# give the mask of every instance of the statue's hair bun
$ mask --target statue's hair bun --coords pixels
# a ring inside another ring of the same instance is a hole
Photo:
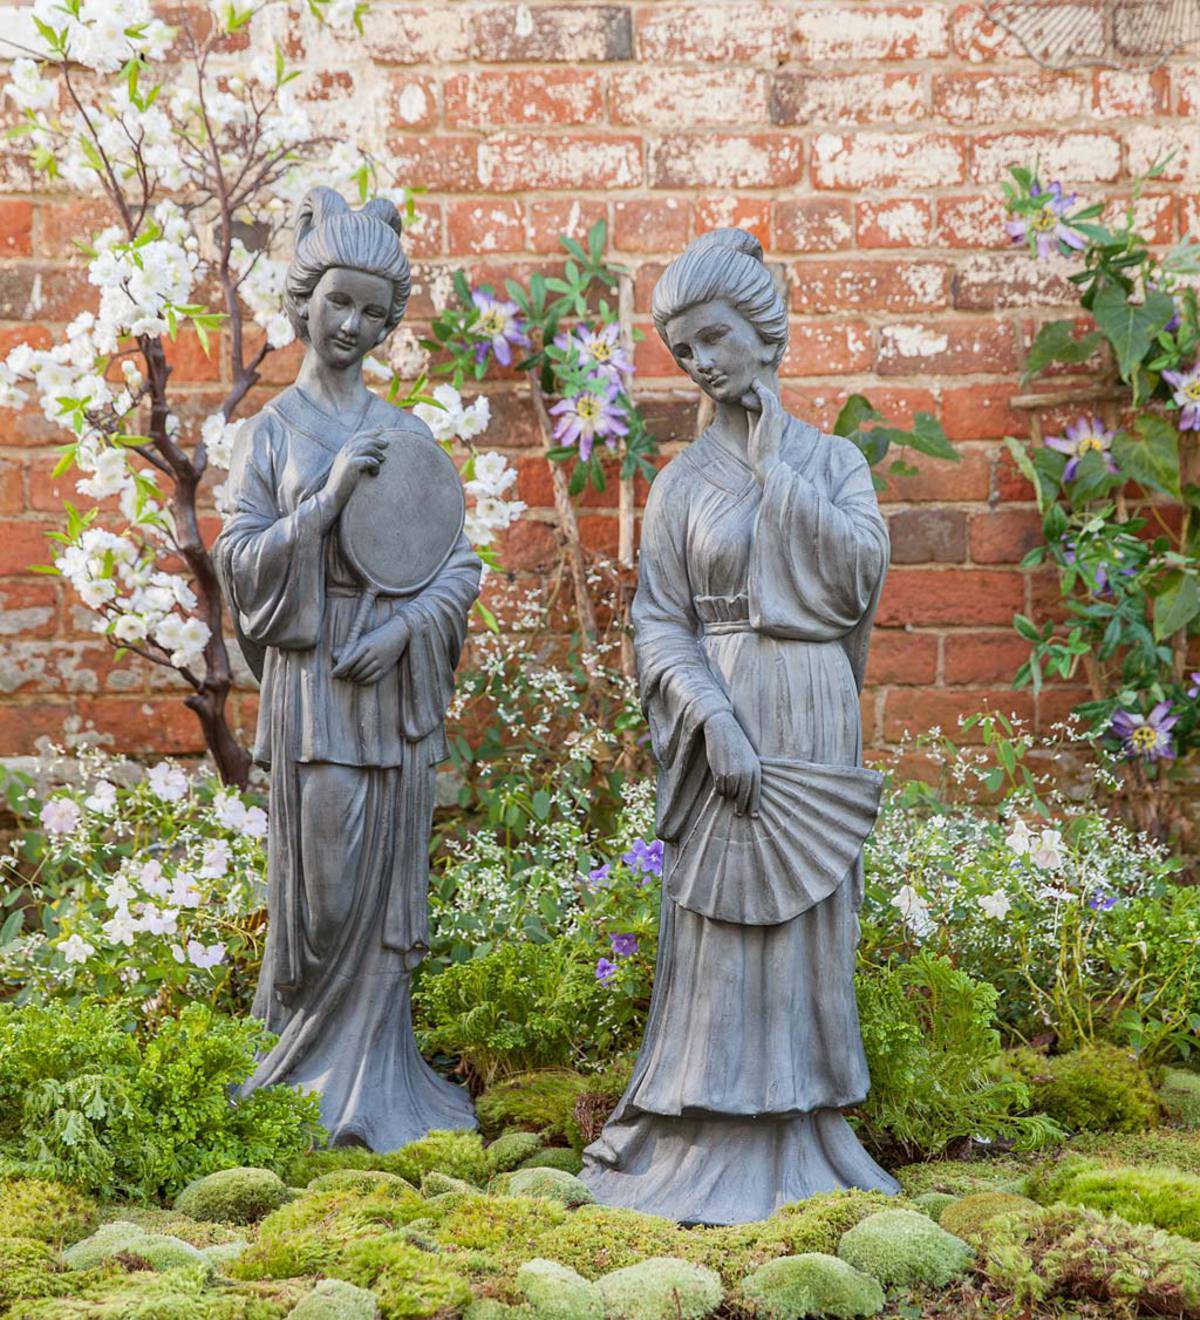
[[[763,248],[758,238],[748,231],[737,227],[721,227],[708,232],[698,237],[691,246],[694,250],[712,246],[732,249],[750,257],[761,263],[764,258]]]

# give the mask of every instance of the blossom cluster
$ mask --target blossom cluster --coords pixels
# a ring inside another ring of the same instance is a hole
[[[611,450],[616,450],[620,438],[629,434],[624,397],[632,377],[633,365],[619,342],[619,325],[612,323],[599,326],[582,324],[569,333],[563,331],[555,339],[555,345],[565,356],[565,364],[583,371],[583,387],[568,394],[549,410],[558,418],[553,437],[562,445],[576,447],[581,461],[588,462],[598,441]]]

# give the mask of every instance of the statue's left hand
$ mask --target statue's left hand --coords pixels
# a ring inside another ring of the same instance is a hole
[[[340,657],[332,672],[332,677],[367,685],[376,684],[397,664],[408,644],[410,636],[408,624],[398,615],[381,626],[364,635],[348,653]]]
[[[760,405],[759,414],[749,413],[748,456],[760,483],[764,483],[778,460],[787,423],[787,415],[777,394],[761,382],[755,379],[750,386]]]

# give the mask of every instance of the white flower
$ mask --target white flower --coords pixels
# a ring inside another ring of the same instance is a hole
[[[201,438],[205,445],[209,463],[217,468],[228,469],[231,461],[233,442],[238,430],[238,425],[228,423],[221,412],[209,416],[202,425]]]
[[[266,834],[268,827],[268,815],[263,809],[256,806],[248,807],[242,827],[242,832],[250,838],[261,838]]]
[[[139,873],[139,881],[146,892],[159,899],[164,899],[171,890],[171,882],[164,876],[161,863],[156,860],[150,860],[143,865]]]
[[[143,908],[137,923],[140,929],[154,935],[175,934],[177,929],[178,910],[173,908],[161,909],[152,904],[147,904]]]
[[[111,943],[124,945],[128,947],[133,946],[138,927],[127,908],[121,907],[116,910],[111,918],[103,924],[101,928],[107,938]]]
[[[1005,843],[1011,851],[1019,855],[1024,855],[1031,851],[1034,837],[1024,821],[1018,820],[1012,831],[1006,838]]]
[[[151,791],[163,801],[172,802],[181,800],[187,793],[189,784],[187,775],[181,768],[164,760],[152,767],[146,777]]]
[[[228,844],[223,840],[214,840],[208,845],[203,854],[199,875],[202,878],[214,879],[225,875],[228,869],[230,854]]]
[[[461,395],[452,386],[443,383],[434,388],[433,397],[441,406],[418,404],[414,407],[414,413],[429,426],[437,440],[442,443],[458,438],[469,440],[485,431],[490,418],[490,406],[486,396],[479,396],[470,407],[464,407]]]
[[[123,643],[140,644],[146,640],[148,633],[148,625],[145,617],[137,614],[122,614],[115,620],[112,630],[113,637],[119,642]]]
[[[125,908],[136,896],[135,892],[124,874],[119,874],[111,880],[106,893],[106,904],[110,907],[116,909]]]
[[[226,829],[240,830],[244,824],[247,808],[239,796],[235,793],[228,791],[222,791],[215,796],[213,802],[213,812],[219,824]]]
[[[936,928],[929,915],[928,905],[912,885],[903,885],[890,901],[890,905],[897,908],[910,931],[917,937],[921,937],[932,932]]]
[[[507,458],[495,451],[489,451],[475,456],[472,479],[467,482],[465,487],[467,494],[476,497],[500,497],[517,481],[517,471],[511,467]]]
[[[171,891],[171,901],[180,907],[195,908],[199,906],[203,900],[203,894],[196,885],[194,877],[189,872],[179,872],[174,878]]]
[[[85,800],[84,805],[87,810],[103,815],[110,815],[116,808],[116,787],[110,782],[106,780],[99,780],[92,787],[91,793]]]
[[[210,638],[211,632],[207,624],[193,616],[185,618],[173,613],[167,615],[154,629],[154,639],[164,649],[170,652],[171,663],[178,668],[192,667],[202,659],[204,649]]]
[[[980,895],[977,900],[978,905],[987,916],[994,919],[1001,920],[1008,914],[1012,905],[1008,896],[1003,890],[996,890],[990,894]]]
[[[197,940],[188,940],[186,948],[187,958],[195,966],[200,969],[208,969],[224,961],[226,951],[224,943],[217,943],[207,946]]]
[[[95,952],[94,946],[77,934],[71,934],[59,947],[66,961],[72,964],[78,964],[86,962]]]
[[[81,814],[78,804],[72,799],[65,797],[50,799],[41,809],[40,822],[44,831],[48,834],[54,835],[69,834],[75,830],[81,818]]]
[[[1031,852],[1031,859],[1041,869],[1053,870],[1059,869],[1065,861],[1062,849],[1062,836],[1058,830],[1048,829],[1042,832],[1035,847]]]

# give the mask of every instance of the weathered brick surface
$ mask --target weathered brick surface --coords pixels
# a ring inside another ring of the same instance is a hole
[[[1068,262],[1035,262],[1010,248],[998,186],[1011,164],[1034,162],[1114,219],[1130,200],[1133,175],[1173,151],[1163,172],[1137,201],[1138,224],[1164,247],[1200,226],[1200,72],[1185,53],[1153,73],[1090,68],[1047,74],[984,17],[982,0],[524,0],[374,0],[359,41],[320,45],[293,23],[277,33],[290,58],[325,61],[320,77],[303,94],[318,114],[366,107],[418,198],[423,224],[406,238],[414,264],[412,327],[423,334],[454,267],[491,282],[561,267],[560,233],[582,238],[598,219],[608,223],[612,256],[634,275],[639,387],[648,423],[670,456],[695,433],[695,399],[650,324],[650,294],[666,260],[700,231],[736,223],[757,233],[784,288],[793,320],[781,381],[787,407],[827,428],[849,395],[864,392],[891,421],[909,424],[917,412],[935,412],[961,456],[956,464],[916,457],[917,474],[890,477],[880,500],[892,534],[893,564],[879,614],[863,707],[866,739],[883,755],[886,743],[986,705],[1031,715],[1045,729],[1080,696],[1071,686],[1050,686],[1036,699],[1007,687],[1026,650],[1010,628],[1013,612],[1062,617],[1052,576],[1018,568],[1040,530],[1031,490],[1003,447],[1004,436],[1029,434],[1029,414],[1013,407],[1023,351],[1040,321],[1073,314]],[[69,720],[90,724],[125,748],[150,754],[196,749],[196,725],[164,675],[114,663],[64,584],[28,572],[48,557],[62,497],[75,498],[72,476],[51,477],[62,435],[31,406],[0,418],[0,754],[29,751]],[[75,312],[94,303],[75,245],[109,221],[100,204],[33,183],[11,143],[0,154],[0,355],[24,339],[47,345]],[[530,512],[501,540],[501,559],[517,575],[546,573],[557,561],[551,487],[522,385],[510,371],[488,384],[494,422],[484,442],[513,458]],[[218,335],[210,357],[186,334],[169,350],[186,426],[218,404],[228,369],[228,346]],[[616,484],[581,501],[581,527],[594,550],[614,549]],[[299,351],[269,354],[249,403],[258,407],[295,374]],[[232,705],[240,728],[252,724],[256,697],[246,691]],[[1060,412],[1045,420],[1050,434],[1072,418]]]

